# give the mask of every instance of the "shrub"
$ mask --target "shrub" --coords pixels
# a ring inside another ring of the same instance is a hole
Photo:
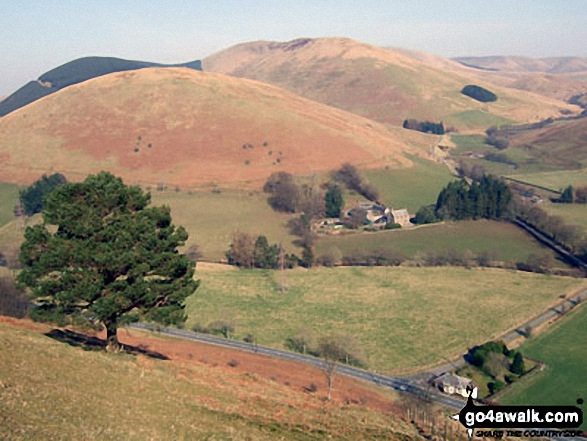
[[[491,394],[494,394],[504,389],[505,387],[505,383],[500,380],[495,380],[489,383],[488,382],[488,387]]]
[[[385,230],[389,230],[402,228],[400,224],[398,223],[387,223],[385,226]]]
[[[466,85],[461,91],[461,93],[474,99],[481,102],[492,102],[497,100],[497,96],[492,92],[479,86],[473,85]]]
[[[0,315],[10,316],[17,318],[23,318],[26,316],[32,305],[28,302],[24,293],[16,288],[13,280],[7,277],[2,277],[0,280]]]
[[[305,391],[309,393],[313,393],[317,392],[318,388],[316,384],[314,383],[310,383],[310,385],[306,387],[305,386]]]

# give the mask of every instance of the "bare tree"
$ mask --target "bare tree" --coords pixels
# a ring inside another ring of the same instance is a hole
[[[339,334],[322,337],[319,341],[316,352],[323,360],[323,369],[327,378],[327,399],[331,401],[331,394],[334,376],[338,362],[345,362],[349,363],[352,361],[361,359],[357,355],[359,347],[352,337],[347,335]]]
[[[355,208],[351,213],[349,217],[345,220],[345,224],[350,228],[355,229],[359,228],[361,226],[365,225],[366,221],[366,217],[367,213],[365,209],[361,208]]]
[[[249,233],[237,231],[233,235],[232,243],[231,243],[229,251],[226,253],[229,263],[244,268],[253,268],[254,263],[255,239]]]
[[[8,277],[0,277],[0,315],[4,315],[18,318],[22,318],[26,316],[31,306],[27,300],[25,294],[16,288],[12,279]]]
[[[270,194],[269,203],[275,210],[279,211],[292,212],[294,213],[298,211],[300,198],[300,190],[297,184],[295,183],[292,175],[286,172],[278,172],[271,175],[266,182],[263,189],[265,192]]]

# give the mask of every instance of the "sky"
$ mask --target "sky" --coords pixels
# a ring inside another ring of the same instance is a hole
[[[494,55],[518,55],[536,57],[559,56],[587,56],[587,0],[295,0],[166,0],[1,0],[0,7],[0,96],[11,93],[48,70],[80,57],[94,55],[167,63],[192,61],[239,43],[258,40],[288,41],[299,37],[346,37],[379,46],[401,47],[447,57]]]

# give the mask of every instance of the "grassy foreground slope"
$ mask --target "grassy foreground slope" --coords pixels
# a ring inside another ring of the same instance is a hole
[[[386,439],[419,439],[415,431],[392,415],[384,414],[358,406],[326,406],[315,396],[304,394],[273,382],[200,364],[153,360],[148,358],[83,351],[34,332],[0,324],[0,414],[1,439],[32,439],[169,440],[313,440],[333,437],[351,440]]]
[[[217,320],[234,320],[237,339],[250,333],[256,336],[260,344],[283,347],[286,339],[305,329],[317,337],[333,332],[350,334],[361,344],[368,367],[383,372],[404,371],[439,363],[464,352],[469,347],[487,341],[544,309],[561,294],[581,283],[575,279],[501,270],[469,270],[461,268],[413,268],[405,267],[383,268],[360,268],[356,267],[286,271],[283,282],[287,287],[285,294],[279,289],[282,281],[280,271],[195,271],[202,283],[196,294],[187,300],[188,328],[197,323],[205,325]]]
[[[532,376],[528,380],[517,383],[499,400],[505,404],[575,405],[577,399],[587,397],[587,354],[587,346],[585,342],[585,331],[587,327],[587,308],[583,305],[577,310],[571,313],[550,329],[523,344],[520,349],[524,354],[543,361],[546,365],[545,370]],[[584,421],[582,428],[587,431],[587,421]]]

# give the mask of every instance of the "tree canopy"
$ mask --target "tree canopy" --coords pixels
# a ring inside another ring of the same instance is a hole
[[[84,323],[104,326],[107,331],[108,349],[118,349],[117,329],[119,325],[140,319],[158,322],[166,325],[185,321],[184,301],[199,285],[193,280],[194,264],[184,255],[178,254],[177,247],[184,245],[188,236],[184,228],[172,225],[169,207],[150,207],[150,194],[144,194],[140,188],[125,186],[121,179],[105,172],[90,176],[82,183],[67,184],[56,189],[46,200],[42,224],[27,228],[19,257],[24,268],[19,277],[20,282],[29,287],[38,307],[34,311],[33,318],[70,323]]]
[[[466,85],[461,91],[461,93],[474,99],[481,102],[492,102],[497,100],[497,96],[492,92],[482,87],[475,85]]]
[[[44,175],[29,187],[21,191],[19,197],[24,213],[29,216],[39,213],[43,210],[45,198],[56,188],[67,183],[66,177],[61,174],[57,173],[50,176]]]

